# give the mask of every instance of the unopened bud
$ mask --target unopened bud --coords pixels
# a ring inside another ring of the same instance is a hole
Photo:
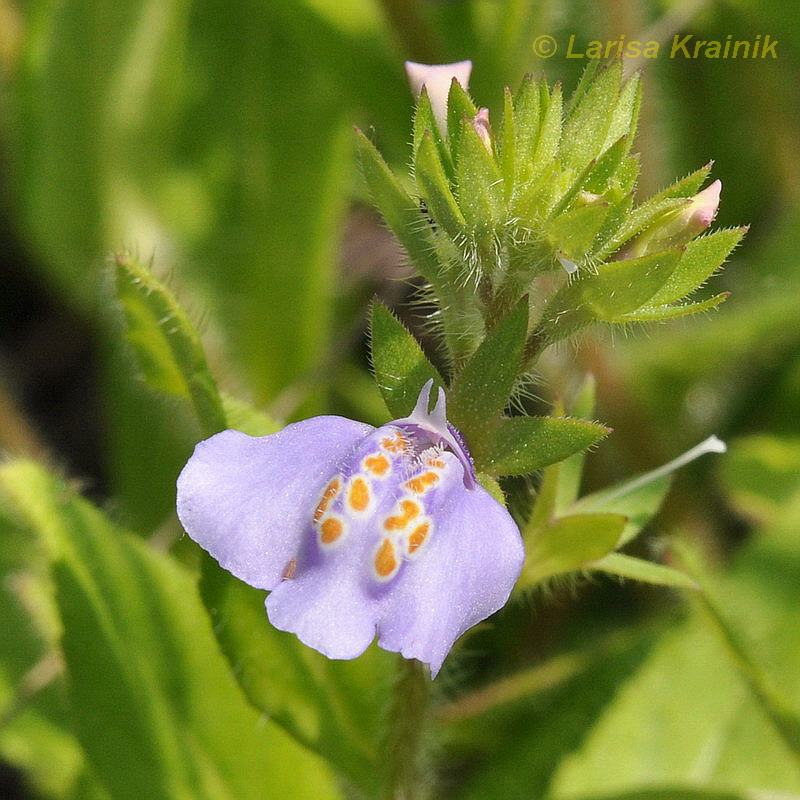
[[[693,197],[688,207],[682,211],[682,215],[685,221],[685,230],[693,236],[703,231],[710,226],[716,216],[718,210],[722,185],[719,178]]]
[[[491,129],[489,118],[489,108],[481,108],[472,120],[472,125],[481,140],[490,154],[493,151]]]
[[[625,248],[621,258],[630,258],[639,257],[650,253],[682,246],[709,227],[716,216],[719,204],[722,185],[720,180],[716,180],[687,201],[685,206],[666,215],[649,230],[645,231]]]

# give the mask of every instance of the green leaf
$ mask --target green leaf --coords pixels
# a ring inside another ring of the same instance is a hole
[[[626,140],[624,136],[609,148],[597,159],[592,159],[572,182],[569,188],[561,197],[551,213],[554,217],[561,214],[569,207],[582,191],[600,194],[607,190],[609,182],[619,167],[624,157],[627,146]]]
[[[36,797],[65,798],[78,795],[72,791],[86,770],[85,757],[72,732],[65,695],[66,689],[58,640],[61,631],[48,572],[49,566],[43,550],[0,491],[0,629],[2,636],[0,651],[0,759],[25,774],[25,784]]]
[[[454,197],[431,134],[426,131],[415,156],[415,176],[419,192],[425,203],[429,214],[436,224],[442,227],[452,239],[463,235],[466,224],[462,213]]]
[[[800,710],[795,703],[790,705],[788,698],[778,693],[757,658],[757,650],[752,649],[739,629],[740,621],[724,608],[716,591],[712,586],[713,580],[700,565],[700,561],[689,547],[681,545],[678,551],[680,563],[703,586],[699,596],[699,605],[706,620],[725,646],[729,656],[746,684],[753,699],[761,708],[786,746],[794,755],[796,766],[800,769]]]
[[[739,439],[733,443],[728,454],[720,465],[720,476],[730,501],[738,512],[749,518],[772,524],[781,521],[800,496],[800,439],[793,437],[783,438],[767,434],[758,434]]]
[[[558,151],[562,135],[562,124],[563,102],[561,85],[557,82],[550,93],[545,80],[539,84],[541,124],[534,154],[532,160],[533,167],[531,179],[542,173],[555,158]]]
[[[621,316],[617,321],[622,323],[629,322],[655,322],[669,320],[683,317],[713,309],[722,303],[730,296],[730,292],[723,292],[705,300],[691,303],[656,306],[648,305],[642,307],[633,312]]]
[[[265,436],[276,432],[281,429],[282,424],[265,413],[255,408],[245,401],[227,394],[222,394],[222,403],[228,427],[238,430],[252,436]]]
[[[526,549],[526,561],[520,580],[521,588],[529,587],[555,576],[595,566],[590,562],[596,562],[615,549],[627,521],[624,516],[617,514],[576,514],[549,521],[542,527],[533,530],[526,528],[523,533]]]
[[[546,226],[548,240],[557,252],[560,251],[580,264],[591,250],[592,242],[608,214],[611,205],[601,202],[587,205],[577,206],[557,216],[548,222]]]
[[[641,166],[639,154],[629,154],[622,161],[615,177],[615,184],[620,197],[630,195],[635,192],[635,188],[637,183]]]
[[[493,475],[522,475],[531,473],[546,466],[563,460],[571,455],[595,444],[608,434],[608,429],[596,423],[563,417],[516,417],[503,419],[486,444],[474,449],[472,454],[478,469]]]
[[[516,180],[516,168],[517,134],[512,95],[508,87],[504,88],[504,108],[502,134],[499,138],[500,162],[504,183],[504,199],[507,204],[512,196]]]
[[[425,355],[417,341],[406,328],[379,300],[375,299],[372,306],[370,334],[372,365],[377,382],[387,407],[395,420],[406,417],[413,409],[422,386],[430,379],[440,386],[445,385],[441,376]]]
[[[695,788],[688,786],[672,786],[657,788],[646,788],[629,792],[598,795],[582,795],[574,800],[780,800],[771,793],[746,790],[742,792],[734,791],[718,791],[709,789]],[[783,800],[792,800],[790,797]]]
[[[513,148],[514,160],[513,175],[515,183],[523,184],[529,180],[533,172],[536,147],[540,134],[541,118],[540,114],[543,110],[539,86],[530,75],[524,77],[519,88],[512,98],[513,104],[512,112],[514,139]]]
[[[604,490],[582,497],[569,508],[570,513],[598,513],[603,512],[624,514],[628,520],[625,530],[620,540],[620,547],[631,541],[658,512],[671,485],[670,475],[662,475],[649,481],[642,483],[627,482],[619,486]]]
[[[622,79],[622,60],[615,62],[599,71],[577,103],[570,111],[565,122],[560,154],[564,168],[579,170],[584,168],[589,161],[600,153],[610,129],[612,114],[617,105]]]
[[[691,198],[698,192],[710,173],[714,162],[710,162],[699,169],[682,179],[675,182],[651,198],[651,202],[658,203],[664,199],[675,198]]]
[[[686,202],[686,198],[655,197],[632,209],[629,213],[622,217],[621,223],[617,229],[610,233],[608,238],[594,255],[598,258],[605,258],[617,251],[620,247],[648,228],[663,216],[684,206]]]
[[[647,561],[620,553],[611,553],[586,566],[592,570],[601,571],[614,576],[659,585],[683,589],[697,590],[700,586],[684,572],[667,566]]]
[[[589,306],[593,315],[601,320],[613,322],[623,315],[638,309],[653,297],[675,270],[681,257],[681,251],[677,249],[653,254],[636,259],[609,263],[601,266],[597,275],[587,276],[582,285],[580,280],[575,283],[579,290],[582,301]]]
[[[598,232],[592,254],[593,258],[606,258],[613,250],[603,255],[606,245],[611,238],[625,223],[632,211],[634,203],[633,188],[626,189],[622,184],[625,177],[622,173],[629,169],[634,170],[630,167],[631,161],[628,157],[623,162],[617,175],[614,187],[606,193],[610,196],[611,208],[603,224]],[[627,176],[634,185],[638,177],[638,164],[635,164],[635,175]]]
[[[221,657],[191,576],[167,555],[156,553],[141,540],[113,526],[97,509],[72,493],[66,485],[31,462],[11,462],[0,468],[0,488],[30,530],[40,539],[51,560],[62,631],[61,643],[67,671],[76,733],[96,774],[116,800],[151,798],[219,799],[312,796],[339,797],[326,766],[249,708]]]
[[[471,230],[481,233],[493,230],[504,217],[504,202],[505,190],[502,177],[494,158],[487,148],[470,122],[464,119],[461,133],[457,147],[456,168],[459,204],[467,224]]]
[[[676,267],[681,256],[681,250],[675,249],[625,261],[610,262],[602,265],[596,274],[586,274],[562,287],[548,303],[542,314],[541,334],[546,341],[557,341],[563,339],[596,319],[608,322],[622,322],[624,315],[634,311],[646,303],[668,278]]]
[[[361,131],[356,130],[358,150],[363,174],[373,199],[389,227],[406,250],[410,259],[422,276],[434,286],[439,284],[441,266],[436,257],[436,241],[432,230],[426,223],[418,204],[408,195],[390,169],[379,152]]]
[[[146,381],[155,389],[190,402],[205,434],[211,435],[227,427],[218,391],[207,365],[204,352],[198,335],[172,294],[149,270],[139,264],[128,253],[118,253],[115,258],[117,296],[123,309],[126,325],[125,335],[135,354]]]
[[[532,669],[535,695],[517,697],[481,715],[467,731],[478,745],[468,754],[471,780],[467,783],[462,794],[468,800],[486,800],[491,797],[509,800],[531,800],[535,798],[566,798],[572,795],[553,794],[549,789],[550,785],[603,716],[606,708],[617,698],[652,646],[657,630],[651,626],[647,631],[619,630],[615,636],[592,641],[592,645],[581,651],[562,653]],[[628,731],[628,738],[623,737],[624,745],[636,753],[638,748],[630,744],[631,731],[639,731],[635,724]],[[600,787],[590,786],[590,791],[603,791]]]
[[[635,137],[637,126],[642,94],[640,73],[636,72],[628,78],[623,85],[614,109],[604,147],[609,147],[619,138],[626,137],[627,153],[632,145]]]
[[[423,138],[426,132],[430,133],[434,141],[441,162],[447,175],[453,177],[453,166],[448,147],[438,126],[427,90],[427,87],[423,85],[414,114],[413,135],[413,150],[415,155],[422,143]]]
[[[454,379],[447,396],[448,418],[465,437],[473,448],[478,447],[497,424],[500,415],[508,402],[515,381],[520,369],[522,352],[527,331],[528,315],[528,300],[526,296],[517,305],[487,336],[467,363]]]
[[[688,243],[677,267],[668,280],[650,300],[651,305],[667,304],[681,299],[693,292],[707,280],[724,262],[739,243],[746,232],[747,228],[733,228],[733,229],[721,230],[696,239]]]
[[[460,152],[459,141],[463,131],[462,125],[464,118],[473,119],[477,113],[478,109],[468,94],[455,78],[451,82],[448,93],[447,108],[447,131],[454,160],[457,167],[458,153]]]
[[[573,114],[578,105],[586,95],[594,83],[596,76],[602,65],[601,59],[591,59],[586,65],[572,94],[567,105],[567,115]]]
[[[585,179],[581,181],[581,191],[602,194],[607,190],[611,181],[615,176],[621,165],[630,147],[629,135],[625,134],[615,141],[611,143],[597,160]]]
[[[558,166],[556,162],[550,162],[549,165],[544,166],[537,176],[529,181],[521,188],[517,186],[509,208],[509,217],[517,217],[523,220],[539,220],[547,216],[547,210],[553,203],[558,173]]]
[[[703,455],[711,453],[721,453],[725,451],[725,445],[716,436],[711,436],[696,446],[656,469],[643,473],[609,488],[592,493],[581,498],[569,507],[570,513],[607,512],[624,514],[630,520],[621,541],[620,546],[629,542],[658,511],[670,487],[671,477],[677,470]]]
[[[755,699],[738,662],[701,605],[701,592],[690,592],[690,615],[663,638],[640,669],[614,696],[600,721],[587,733],[568,761],[563,761],[551,786],[551,797],[586,797],[641,792],[643,786],[693,786],[698,790],[724,792],[733,787],[762,787],[765,797],[800,792],[800,772],[797,759],[768,717],[762,704]],[[800,649],[800,630],[796,621],[800,590],[800,561],[797,549],[797,517],[785,512],[780,527],[759,531],[743,545],[715,582],[715,597],[749,652],[749,660],[787,700],[792,697],[795,718],[800,677],[795,667]]]

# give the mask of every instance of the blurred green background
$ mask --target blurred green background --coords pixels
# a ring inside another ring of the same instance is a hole
[[[371,208],[354,159],[353,124],[365,129],[398,171],[408,162],[412,100],[402,71],[404,58],[431,63],[473,59],[472,95],[498,115],[502,87],[532,70],[573,89],[586,61],[566,58],[567,40],[659,39],[663,50],[645,66],[645,97],[637,148],[643,156],[642,198],[711,160],[724,185],[717,226],[751,224],[751,231],[712,288],[733,293],[718,312],[611,338],[586,334],[573,350],[561,349],[541,363],[541,404],[572,391],[584,370],[597,376],[598,417],[616,432],[590,459],[589,485],[604,485],[667,460],[712,432],[727,440],[735,450],[720,471],[708,460],[682,475],[655,533],[687,529],[723,560],[761,529],[779,527],[770,545],[790,571],[786,591],[752,623],[760,651],[797,700],[798,649],[763,645],[798,599],[800,424],[800,19],[791,5],[745,0],[600,0],[233,0],[224,4],[189,0],[32,0],[0,0],[0,266],[0,450],[42,459],[74,479],[117,520],[142,535],[173,537],[174,479],[201,433],[185,408],[156,397],[141,381],[122,340],[109,269],[109,254],[127,247],[167,281],[202,332],[213,372],[224,388],[284,420],[326,410],[376,423],[385,414],[367,369],[365,322],[368,299],[376,292],[398,308],[408,296],[402,255]],[[521,663],[594,625],[606,627],[666,601],[651,592],[594,585],[576,602],[567,596],[537,629],[520,611],[519,635],[538,640],[525,645]],[[776,38],[775,59],[669,59],[669,43],[677,32],[703,40]],[[743,784],[799,791],[795,779],[772,781],[768,767],[754,777],[744,769]],[[535,59],[531,42],[542,32],[554,36],[560,50],[548,60]],[[581,756],[590,765],[614,750],[600,732]],[[565,794],[588,791],[568,765],[561,776]],[[31,762],[2,742],[5,760],[22,767]],[[9,771],[7,797],[20,790],[21,777]],[[755,570],[739,566],[752,592]],[[500,786],[487,767],[484,786]],[[525,736],[540,735],[541,717]],[[60,796],[39,782],[41,796]],[[487,787],[468,796],[496,796]]]

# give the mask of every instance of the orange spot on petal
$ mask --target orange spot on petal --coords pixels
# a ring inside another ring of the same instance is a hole
[[[407,443],[404,437],[399,432],[393,436],[385,437],[381,440],[381,446],[386,450],[394,454],[405,452],[407,448]]]
[[[363,512],[369,507],[370,501],[370,489],[369,485],[365,479],[360,477],[355,477],[351,483],[348,496],[349,503],[352,509],[357,512]]]
[[[415,501],[408,499],[403,499],[400,503],[401,511],[401,515],[392,515],[386,518],[384,522],[384,528],[387,530],[401,530],[407,527],[408,524],[421,513],[420,506]]]
[[[368,456],[364,461],[364,465],[365,469],[378,476],[382,476],[386,475],[390,468],[390,463],[384,454],[379,454],[374,456]]]
[[[439,475],[431,470],[411,479],[405,483],[405,486],[417,494],[422,494],[425,492],[439,480]]]
[[[423,522],[415,528],[408,538],[408,551],[409,555],[413,554],[416,551],[423,545],[429,534],[430,530],[430,522]]]
[[[320,541],[324,544],[332,544],[340,538],[344,532],[344,525],[341,520],[335,517],[326,517],[322,522],[320,529]]]
[[[374,562],[376,572],[379,578],[384,579],[388,579],[397,571],[400,563],[396,553],[394,544],[387,538],[382,541],[375,555]]]

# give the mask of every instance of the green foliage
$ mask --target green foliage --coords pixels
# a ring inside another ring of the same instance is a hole
[[[670,277],[650,299],[650,303],[657,305],[667,304],[679,300],[693,291],[710,277],[728,257],[741,240],[746,230],[741,228],[720,231],[697,239],[687,245],[677,268]]]
[[[513,417],[502,419],[486,444],[475,447],[473,453],[477,468],[496,475],[525,475],[562,460],[597,443],[608,434],[608,429],[601,425],[583,420],[549,417]]]
[[[401,205],[410,212],[412,201],[376,191],[376,183],[399,186],[381,166],[379,182],[373,164],[380,157],[370,151],[365,174],[376,203],[421,273],[432,285],[442,310],[441,330],[458,365],[471,354],[455,349],[467,337],[449,315],[455,299],[490,329],[528,292],[543,311],[525,356],[532,364],[545,348],[574,334],[594,322],[625,324],[684,316],[712,308],[727,298],[724,293],[698,303],[677,302],[696,290],[720,266],[744,233],[744,228],[721,232],[690,242],[708,223],[693,219],[694,198],[710,167],[705,167],[635,207],[631,197],[638,176],[638,161],[629,155],[638,124],[641,90],[639,74],[625,79],[621,60],[600,69],[590,64],[564,114],[560,87],[527,76],[515,95],[504,94],[503,117],[491,133],[484,119],[476,129],[477,108],[454,79],[449,90],[447,136],[437,129],[428,92],[421,94],[414,120],[413,181],[433,230],[399,210]],[[421,225],[435,242],[423,247],[416,239]],[[476,287],[476,291],[460,292],[466,274]],[[430,263],[435,252],[448,253],[438,267]],[[448,272],[449,265],[460,260],[467,266]],[[545,290],[537,278],[552,273]],[[566,280],[560,267],[578,277]]]
[[[190,402],[204,432],[208,436],[225,428],[226,422],[221,400],[208,368],[199,337],[176,300],[165,286],[156,279],[148,269],[139,264],[128,254],[120,253],[115,258],[117,295],[125,317],[126,326],[125,335],[136,356],[146,382],[155,389]]]
[[[94,772],[114,798],[181,797],[191,798],[260,797],[275,790],[287,797],[338,796],[322,764],[281,734],[272,724],[264,725],[247,705],[215,649],[211,627],[198,598],[192,577],[179,565],[118,528],[87,502],[74,496],[65,484],[31,462],[6,463],[0,474],[0,489],[28,532],[44,547],[51,565],[60,629],[60,644],[69,680],[73,724],[79,741]]]
[[[419,148],[416,152],[415,167],[416,178],[421,198],[434,220],[454,239],[459,237],[465,229],[466,223],[453,194],[431,134],[426,130]]]
[[[421,387],[430,379],[440,386],[444,383],[438,372],[425,355],[417,341],[406,328],[379,300],[375,299],[372,305],[371,325],[372,353],[372,364],[376,380],[388,409],[395,419],[407,417],[414,408]]]
[[[361,132],[357,131],[357,140],[363,174],[375,203],[381,208],[387,224],[407,251],[422,275],[433,284],[437,285],[440,266],[435,257],[435,245],[432,232],[424,224],[420,224],[420,212],[418,204],[414,202],[391,172],[380,154],[374,146]]]
[[[527,333],[528,315],[527,300],[523,299],[517,306],[483,341],[471,358],[453,380],[448,397],[448,418],[464,435],[472,448],[477,450],[481,448],[499,424],[502,413],[507,404],[520,369],[524,343]]]
[[[275,630],[266,622],[263,593],[245,585],[220,568],[210,557],[204,556],[201,588],[204,600],[215,621],[217,638],[235,673],[240,686],[251,703],[303,744],[323,757],[353,784],[368,796],[374,796],[380,786],[382,771],[380,750],[387,683],[394,662],[389,654],[373,647],[357,661],[332,661],[304,645],[295,636]]]
[[[627,520],[622,514],[572,514],[546,522],[526,534],[527,556],[527,566],[522,580],[523,584],[534,585],[557,575],[578,570],[598,561],[616,548]]]

